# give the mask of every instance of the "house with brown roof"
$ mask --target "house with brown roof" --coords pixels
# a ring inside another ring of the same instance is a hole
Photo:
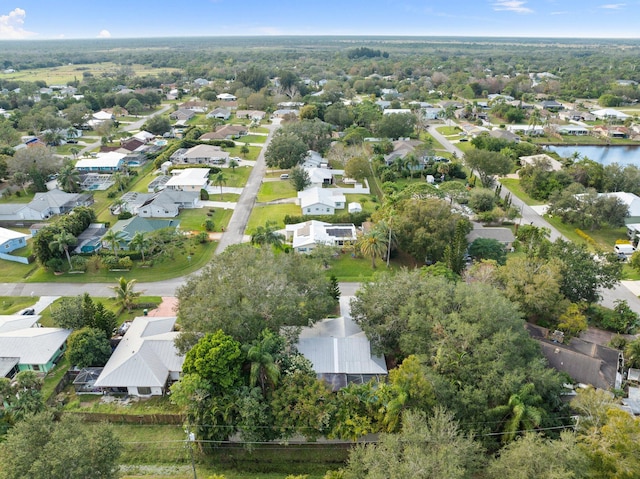
[[[231,124],[219,126],[214,132],[210,132],[203,135],[198,139],[207,141],[212,140],[235,139],[242,136],[247,135],[248,131],[247,127],[243,125]]]

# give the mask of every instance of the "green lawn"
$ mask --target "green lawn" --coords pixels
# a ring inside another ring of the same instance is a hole
[[[153,266],[145,269],[135,264],[131,271],[109,271],[102,269],[96,273],[56,275],[39,267],[27,280],[27,282],[61,282],[84,283],[102,282],[106,283],[115,282],[121,275],[128,280],[136,279],[140,282],[146,282],[159,281],[189,274],[205,266],[214,254],[217,242],[208,242],[203,245],[189,240],[184,247],[174,249],[173,256],[155,260]]]
[[[437,131],[443,135],[458,135],[462,130],[457,126],[441,126],[436,128]]]
[[[22,297],[0,296],[0,315],[10,315],[15,314],[21,310],[31,306],[40,298],[34,297]]]
[[[242,145],[242,144],[249,143],[265,143],[267,139],[267,136],[259,135],[247,135],[234,140],[238,143]]]
[[[35,193],[30,191],[27,193],[21,189],[14,193],[9,196],[0,196],[0,204],[9,204],[18,203],[22,204],[24,203],[28,203],[34,199]]]
[[[234,187],[244,187],[251,173],[252,169],[250,166],[241,166],[243,167],[229,168],[224,168],[223,171],[227,179],[225,186]]]
[[[209,201],[230,202],[234,203],[237,202],[240,196],[239,194],[231,193],[224,193],[221,195],[219,191],[219,187],[217,187],[218,191],[216,193],[215,188],[213,193],[209,193]]]
[[[64,354],[57,365],[47,375],[44,380],[44,383],[41,391],[44,399],[46,402],[54,392],[55,388],[62,378],[66,372],[71,366],[68,360]]]
[[[226,147],[225,146],[224,151],[228,151],[231,157],[238,157],[253,161],[257,160],[259,154],[262,148],[255,146],[249,146],[249,151],[245,156],[241,151],[243,144],[240,144],[230,148]]]
[[[259,202],[267,202],[285,198],[293,198],[297,196],[297,193],[290,181],[275,181],[263,182],[263,183],[258,193],[257,200]]]
[[[587,234],[596,242],[598,248],[606,252],[612,252],[615,244],[616,240],[627,240],[625,227],[619,228],[604,228],[592,231],[586,230],[582,230]],[[577,234],[575,225],[569,225],[562,223],[559,217],[551,217],[545,214],[545,219],[569,240],[578,244],[586,244],[593,250],[593,246],[586,242],[582,237]]]
[[[269,221],[275,222],[278,228],[284,228],[284,217],[287,215],[301,215],[301,210],[299,205],[291,204],[280,204],[278,205],[274,205],[258,206],[254,207],[248,222],[245,234],[252,234],[258,226],[264,226]]]
[[[431,144],[431,145],[434,149],[435,150],[442,150],[444,149],[443,145],[439,142],[430,134],[426,132],[423,132],[420,136],[420,140],[426,142],[430,140]]]
[[[498,181],[511,191],[514,195],[520,199],[526,204],[530,206],[541,205],[546,204],[543,202],[532,198],[521,188],[519,179],[511,178],[502,178]]]
[[[215,227],[215,231],[221,231],[222,226],[226,227],[234,211],[230,209],[225,210],[221,208],[197,208],[195,209],[188,209],[182,210],[178,218],[180,221],[180,228],[184,231],[204,231],[203,224],[207,219],[211,219],[214,223]],[[218,195],[211,195],[211,200],[217,200]],[[215,210],[212,216],[207,215],[211,210]],[[224,195],[226,197],[231,195]]]
[[[27,280],[38,268],[38,264],[34,263],[27,265],[5,260],[0,260],[0,266],[2,273],[2,282],[22,282]]]
[[[459,142],[454,145],[459,149],[464,153],[465,153],[471,150],[475,149],[475,148],[471,142],[468,141],[464,142]]]

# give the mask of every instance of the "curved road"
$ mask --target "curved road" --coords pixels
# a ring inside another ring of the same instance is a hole
[[[520,209],[521,213],[521,223],[550,229],[550,240],[554,241],[559,238],[569,241],[555,228],[550,224],[539,214],[515,195],[511,193],[512,205]],[[602,300],[599,302],[604,306],[610,308],[614,308],[615,302],[625,300],[633,311],[640,314],[640,299],[621,283],[609,290],[605,289],[601,290]],[[433,127],[429,127],[427,130],[448,152],[455,153],[458,158],[463,158],[464,153]],[[501,195],[503,196],[510,192],[507,188],[503,186]]]

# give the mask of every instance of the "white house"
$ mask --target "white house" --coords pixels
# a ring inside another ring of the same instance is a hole
[[[108,392],[125,393],[134,396],[158,396],[164,394],[170,384],[180,378],[184,356],[179,354],[175,347],[174,342],[179,333],[174,328],[177,317],[154,317],[144,316],[136,317],[115,350],[96,381],[94,386]]]
[[[633,193],[625,192],[609,192],[607,193],[600,193],[599,196],[614,197],[623,203],[628,207],[628,217],[640,217],[640,197],[639,197]]]
[[[598,110],[590,112],[597,118],[603,120],[607,119],[624,120],[630,117],[630,116],[624,113],[614,109],[607,108],[605,109]]]
[[[346,205],[346,199],[345,195],[339,192],[333,192],[331,188],[314,187],[298,192],[298,197],[303,215],[334,215],[336,209],[343,209]]]
[[[95,158],[84,158],[77,161],[74,168],[81,172],[111,172],[120,171],[124,164],[124,159],[127,155],[123,153],[118,153],[114,151],[104,153],[98,153]]]
[[[217,99],[221,101],[236,101],[237,99],[238,98],[234,95],[227,93],[221,93],[216,96]]]
[[[305,167],[304,170],[308,173],[311,186],[331,185],[334,181],[333,175],[333,171],[327,168],[314,168],[316,167],[309,168]]]
[[[523,166],[533,166],[537,164],[546,163],[548,166],[547,171],[560,171],[562,168],[562,164],[557,160],[548,155],[544,154],[537,154],[539,155],[525,156],[519,157],[520,164]]]
[[[310,253],[317,245],[342,246],[350,242],[355,242],[357,239],[357,233],[355,225],[351,224],[334,224],[312,220],[302,223],[285,225],[285,237],[287,241],[291,243],[294,250],[299,253]]]
[[[137,210],[138,215],[142,217],[158,218],[167,217],[176,217],[182,209],[192,209],[198,206],[200,196],[199,192],[193,191],[182,191],[165,189],[152,196],[154,197],[143,203]]]
[[[182,170],[173,170],[171,174],[175,174],[165,185],[165,189],[172,190],[200,192],[201,189],[206,189],[208,182],[209,168],[190,168]]]
[[[68,193],[55,189],[45,193],[41,192],[36,193],[33,200],[26,204],[0,204],[0,220],[8,221],[27,220],[34,220],[39,221],[50,218],[52,216],[67,213],[77,206],[90,206],[93,202],[93,196],[87,193]]]

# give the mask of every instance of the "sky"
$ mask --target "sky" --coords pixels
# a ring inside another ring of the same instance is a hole
[[[291,0],[192,0],[188,2],[160,0],[102,0],[83,2],[76,0],[0,0],[0,39],[55,39],[209,36],[328,35],[542,37],[613,38],[640,38],[640,0],[623,0],[614,4],[604,0],[321,0],[317,1]]]

